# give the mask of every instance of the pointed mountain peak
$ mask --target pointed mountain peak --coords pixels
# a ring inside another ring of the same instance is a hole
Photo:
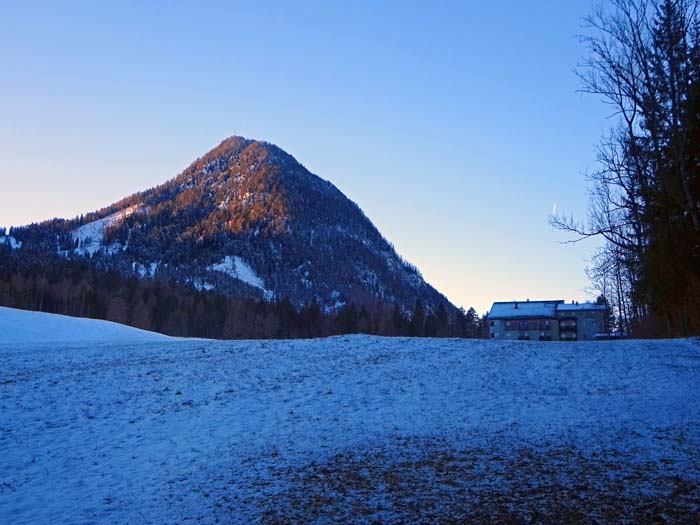
[[[153,276],[156,272],[159,278],[227,295],[287,298],[296,306],[316,302],[325,308],[336,309],[353,302],[357,305],[397,304],[407,312],[420,300],[430,312],[441,304],[451,306],[446,298],[425,282],[417,269],[402,259],[355,203],[329,182],[313,174],[282,149],[268,142],[231,135],[195,161],[178,176],[159,186],[131,196],[80,220],[53,223],[39,235],[27,233],[20,241],[34,237],[65,256],[87,258],[101,268],[141,277]]]

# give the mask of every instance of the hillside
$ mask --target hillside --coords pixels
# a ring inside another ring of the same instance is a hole
[[[31,311],[0,307],[0,344],[6,345],[20,343],[97,342],[108,341],[122,343],[156,341],[166,341],[168,337],[161,334],[133,328],[116,323],[99,320],[79,318]]]
[[[132,195],[104,209],[69,220],[58,219],[12,229],[0,244],[16,258],[37,256],[89,261],[95,269],[119,271],[124,276],[145,279],[159,279],[229,296],[273,300],[289,299],[296,308],[315,302],[331,314],[352,303],[374,309],[380,305],[398,305],[405,312],[411,312],[418,300],[429,313],[441,305],[453,314],[456,310],[446,298],[425,282],[417,269],[402,259],[361,210],[329,182],[309,172],[289,154],[269,143],[232,136],[191,164],[177,177],[155,188]]]
[[[358,523],[541,522],[690,523],[700,520],[700,346],[690,340],[551,343],[412,339],[349,336],[307,341],[222,342],[195,340],[24,343],[0,344],[0,413],[1,523],[97,522],[102,523],[225,523],[354,522]]]

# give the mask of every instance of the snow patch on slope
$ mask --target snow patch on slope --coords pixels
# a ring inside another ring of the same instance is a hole
[[[210,291],[215,289],[214,285],[206,281],[204,281],[198,278],[194,278],[193,285],[197,290],[202,291]]]
[[[17,343],[73,342],[102,341],[126,342],[133,341],[158,341],[171,339],[164,335],[135,328],[112,322],[31,311],[0,307],[0,344]]]
[[[17,240],[17,239],[12,236],[0,236],[0,244],[7,244],[9,245],[11,249],[17,249],[21,248],[22,244],[22,242]]]
[[[325,306],[323,311],[327,314],[338,313],[347,304],[346,301],[342,300],[342,293],[334,289],[331,294],[331,304]]]
[[[160,266],[160,261],[156,262],[153,262],[148,265],[146,265],[136,262],[132,262],[132,268],[133,272],[139,275],[139,277],[143,279],[148,278],[153,278],[155,275],[159,266]]]
[[[101,219],[82,225],[71,232],[71,236],[74,242],[78,240],[78,245],[73,251],[79,255],[92,255],[99,251],[102,247],[103,236],[106,228],[115,224],[131,215],[138,210],[139,205],[133,205]]]
[[[233,278],[238,279],[254,287],[264,289],[264,282],[244,260],[238,256],[227,256],[220,262],[212,265],[208,267],[209,270],[216,271],[226,274]]]

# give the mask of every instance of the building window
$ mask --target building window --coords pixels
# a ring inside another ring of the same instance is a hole
[[[529,329],[529,325],[528,321],[520,321],[519,324],[519,330],[522,331],[528,331]]]
[[[529,334],[528,332],[520,332],[519,335],[518,339],[521,340],[528,340],[530,339]]]
[[[546,321],[540,321],[539,325],[539,329],[542,330],[546,330],[544,331],[550,330],[551,326],[550,325],[550,321],[548,320],[544,320]]]
[[[506,329],[510,329],[511,327],[511,321],[506,321],[505,323],[505,327]]]

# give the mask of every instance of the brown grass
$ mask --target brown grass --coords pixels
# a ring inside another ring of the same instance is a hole
[[[380,449],[354,451],[336,455],[322,463],[315,463],[297,471],[277,471],[278,479],[286,478],[288,489],[266,499],[260,522],[268,524],[307,523],[414,523],[418,524],[497,523],[517,524],[522,523],[700,523],[700,489],[697,472],[691,472],[687,478],[672,474],[667,468],[669,460],[635,462],[614,451],[586,455],[572,447],[537,450],[529,447],[506,451],[477,448],[456,448],[439,439],[424,440],[406,439]]]

